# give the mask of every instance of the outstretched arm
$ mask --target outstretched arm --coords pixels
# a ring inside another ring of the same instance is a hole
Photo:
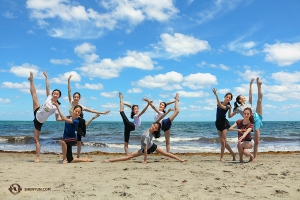
[[[129,106],[127,107],[132,108],[132,105],[128,103],[125,103],[124,101],[124,105]]]
[[[70,80],[72,76],[71,74],[68,79],[68,93],[69,103],[73,102],[72,101],[71,90]]]
[[[168,102],[167,101],[166,105],[171,105],[169,104],[175,103],[175,100],[172,101]]]
[[[252,84],[254,80],[254,78],[252,78],[250,82],[249,91],[249,102],[252,106]]]
[[[144,162],[143,160],[142,164],[147,164],[147,155],[148,145],[147,143],[144,149]]]
[[[97,114],[90,119],[91,120],[86,121],[86,126],[88,126],[92,121],[100,116],[100,114]]]
[[[174,111],[174,108],[169,108],[167,112],[162,115],[157,121],[156,119],[156,122],[160,122],[160,120],[162,120],[170,111]]]
[[[159,113],[159,111],[152,103],[154,102],[151,101],[149,105],[152,107],[155,112]]]
[[[106,112],[101,112],[94,110],[86,108],[83,110],[85,111],[97,114],[107,114],[111,111],[110,110],[104,111]]]
[[[243,134],[239,139],[238,137],[238,142],[240,143],[252,130],[252,128],[248,128]]]
[[[228,114],[228,118],[229,118],[233,117],[236,113],[236,111],[232,112],[231,111],[231,106],[228,111],[229,111]]]
[[[56,120],[59,121],[63,121],[68,122],[72,124],[73,124],[72,118],[68,118],[64,117],[64,116],[61,111],[59,107],[59,104],[56,102],[52,102],[52,104],[56,106],[60,116],[60,119],[57,114],[56,116]]]
[[[45,72],[47,71],[43,71],[44,77],[45,75],[46,83],[46,96],[48,97],[50,94],[50,87],[47,73]]]
[[[221,103],[219,99],[217,93],[217,91],[214,87],[213,89],[213,93],[215,94],[218,106],[224,110],[228,109],[226,108],[227,107],[222,104]]]
[[[237,125],[236,121],[228,130],[231,131],[239,131],[239,129],[235,129],[235,128]]]
[[[150,101],[146,98],[143,99],[143,100],[148,102],[148,103],[144,109],[139,113],[138,117],[140,117],[143,113],[144,115],[144,113],[147,109],[149,107]]]

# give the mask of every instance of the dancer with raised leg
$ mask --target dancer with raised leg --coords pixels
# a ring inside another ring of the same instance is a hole
[[[30,72],[30,75],[28,79],[30,82],[30,91],[32,98],[33,106],[34,118],[33,123],[34,121],[34,140],[36,144],[36,157],[35,162],[39,162],[40,160],[40,153],[41,147],[39,139],[40,135],[40,133],[43,123],[47,120],[49,116],[55,113],[56,120],[58,120],[58,112],[56,106],[53,105],[53,102],[58,102],[59,104],[58,100],[61,96],[61,91],[57,89],[53,90],[52,94],[50,94],[50,87],[48,77],[46,72],[44,71],[43,73],[45,77],[46,81],[46,94],[47,98],[45,102],[41,105],[39,103],[36,91],[36,88],[33,79],[33,72]]]
[[[252,106],[252,84],[254,81],[253,77],[250,82],[249,93],[249,99],[248,103],[246,103],[246,99],[245,97],[241,95],[237,96],[236,101],[234,104],[234,110],[233,114],[239,113],[243,118],[243,112],[245,108],[251,108],[254,116],[254,150],[253,155],[254,153],[254,157],[253,161],[256,161],[258,151],[258,147],[260,140],[260,129],[263,124],[262,121],[263,119],[262,114],[263,110],[262,107],[262,103],[263,95],[261,85],[262,87],[262,83],[259,78],[260,77],[257,77],[256,82],[257,83],[258,95],[257,103],[255,112],[253,111]]]

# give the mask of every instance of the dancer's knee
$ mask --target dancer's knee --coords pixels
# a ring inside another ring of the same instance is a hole
[[[35,143],[39,143],[39,138],[38,137],[34,137],[34,139]]]

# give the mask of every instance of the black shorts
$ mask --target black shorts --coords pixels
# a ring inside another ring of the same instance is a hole
[[[147,150],[147,154],[150,154],[156,151],[157,147],[157,146],[154,142],[151,147]],[[144,153],[144,149],[141,149],[142,153]]]
[[[38,110],[40,107],[38,107],[34,112],[34,121],[33,119],[35,129],[39,131],[41,131],[41,130],[43,123],[40,123],[36,118],[36,114]]]
[[[67,145],[67,151],[66,155],[68,163],[72,162],[74,158],[73,159],[72,150],[72,146],[76,144],[77,144],[77,139],[75,138],[64,138],[63,140]]]
[[[81,135],[77,133],[77,141],[81,141],[82,136]]]
[[[215,125],[217,129],[217,130],[222,131],[226,129],[229,129],[230,127],[229,121],[225,118],[223,119],[219,119],[215,121]]]

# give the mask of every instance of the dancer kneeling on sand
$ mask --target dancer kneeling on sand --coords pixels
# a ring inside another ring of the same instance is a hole
[[[143,160],[142,164],[147,164],[147,154],[152,154],[150,153],[156,152],[168,157],[173,158],[181,162],[186,161],[170,153],[166,152],[155,144],[152,141],[153,135],[155,138],[159,138],[160,136],[160,132],[161,124],[158,122],[156,122],[152,124],[151,127],[144,132],[141,138],[141,149],[135,152],[128,155],[128,156],[112,159],[105,160],[104,162],[113,162],[130,160],[131,159],[139,156],[144,155],[144,162]]]
[[[77,144],[76,131],[76,127],[78,126],[79,122],[78,118],[82,112],[82,108],[80,105],[76,105],[74,108],[72,116],[64,117],[60,110],[59,106],[57,102],[53,102],[53,106],[54,104],[56,106],[58,111],[61,118],[57,120],[61,121],[65,121],[65,126],[64,131],[63,140],[61,140],[61,144],[63,157],[63,164],[67,163],[76,162],[92,162],[94,161],[87,158],[80,159],[82,158],[73,158],[72,151],[72,146]],[[87,122],[86,123],[87,126],[91,121],[97,117],[97,115]]]
[[[244,119],[237,120],[229,129],[229,131],[238,131],[238,142],[237,146],[241,164],[243,161],[243,155],[244,155],[251,158],[250,159],[249,162],[253,161],[254,157],[253,156],[249,151],[248,149],[251,149],[253,146],[252,141],[251,132],[253,129],[254,118],[252,112],[251,108],[245,108],[243,113]],[[236,125],[238,129],[235,129]]]

